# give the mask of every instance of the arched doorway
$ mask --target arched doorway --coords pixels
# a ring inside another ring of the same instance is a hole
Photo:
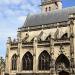
[[[59,71],[59,75],[71,75],[69,73],[65,71],[61,71],[60,73]]]
[[[22,70],[33,70],[33,57],[31,53],[29,52],[28,52],[23,56],[22,61]]]
[[[60,54],[56,60],[55,64],[55,68],[56,70],[60,68],[62,69],[66,68],[69,69],[70,67],[70,63],[68,59],[64,54]]]
[[[38,58],[39,62],[38,66],[39,70],[50,70],[50,64],[51,58],[48,52],[44,50],[39,56],[39,60]]]

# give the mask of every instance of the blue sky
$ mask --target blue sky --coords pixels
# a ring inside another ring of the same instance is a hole
[[[13,38],[15,38],[17,34],[18,28],[22,26],[23,25],[26,18],[26,15],[30,13],[36,13],[40,11],[39,4],[40,6],[40,1],[42,0],[0,0],[0,56],[5,57],[6,51],[6,42],[8,37],[11,36]],[[63,9],[65,7],[75,6],[75,0],[62,0],[63,5]]]

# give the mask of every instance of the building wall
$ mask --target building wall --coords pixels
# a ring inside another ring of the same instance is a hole
[[[32,43],[33,47],[29,47],[23,48],[22,45],[22,40],[27,36],[25,36],[27,32],[29,35],[29,39],[26,40],[29,42],[30,42],[33,37],[38,36],[41,32],[42,30],[43,32],[43,36],[42,34],[41,38],[43,41],[46,37],[47,36],[50,34],[51,34],[52,38],[56,38],[54,36],[56,31],[57,31],[58,28],[59,31],[58,38],[61,38],[62,35],[66,33],[68,33],[68,37],[70,37],[70,27],[68,26],[64,27],[59,27],[61,28],[58,27],[56,28],[44,29],[39,30],[35,31],[31,31],[21,32],[21,35],[19,36],[21,36],[19,41],[20,41],[18,44],[18,48],[16,49],[13,48],[11,51],[11,47],[12,47],[9,42],[7,45],[9,46],[7,46],[8,50],[8,57],[6,59],[7,63],[6,61],[6,69],[7,67],[6,72],[9,73],[11,75],[13,75],[17,73],[21,73],[19,72],[24,73],[33,73],[34,70],[34,73],[48,73],[51,71],[39,71],[38,68],[38,60],[39,56],[41,53],[42,52],[45,50],[50,54],[51,48],[49,47],[41,46],[37,46],[38,44],[38,42],[36,42],[34,43],[33,41],[33,45]],[[33,71],[23,71],[22,68],[22,59],[25,53],[29,51],[31,54],[32,54],[34,59],[35,59],[33,65]],[[52,48],[53,53],[52,57],[56,62],[56,60],[61,53],[60,45],[53,45]],[[16,55],[20,54],[19,55],[17,62],[17,70],[15,71],[11,70],[11,59],[14,54],[18,54]],[[69,60],[70,62],[70,45],[65,45],[67,44],[63,45],[63,53]],[[34,55],[35,53],[36,57]]]

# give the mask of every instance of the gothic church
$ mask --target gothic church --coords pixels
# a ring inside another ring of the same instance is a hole
[[[22,27],[18,29],[17,38],[18,39],[11,40],[11,37],[8,38],[7,45],[6,58],[5,75],[75,75],[75,6],[71,7],[65,8],[62,9],[62,2],[59,0],[41,0],[41,13],[36,14],[32,14],[28,15],[23,26]]]

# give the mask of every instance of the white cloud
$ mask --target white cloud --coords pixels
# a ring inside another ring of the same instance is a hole
[[[9,0],[10,3],[18,4],[22,2],[22,0]]]
[[[17,4],[21,3],[22,0],[0,0],[0,4],[4,3],[5,4]]]
[[[9,4],[9,0],[0,0],[0,4],[4,3],[5,4]]]
[[[38,13],[39,9],[40,1],[42,0],[0,0],[0,48],[3,50],[0,50],[0,55],[4,56],[3,55],[5,56],[5,49],[6,51],[5,45],[6,41],[4,41],[8,39],[6,38],[9,36],[15,37],[16,36],[18,27],[21,27],[23,24],[26,18],[26,15],[29,13]],[[73,0],[72,2],[75,4]],[[68,0],[66,1],[70,2]]]
[[[17,36],[17,32],[19,26],[20,27],[23,25],[26,18],[26,15],[31,12],[32,13],[37,11],[38,10],[35,11],[35,9],[39,7],[37,7],[38,3],[37,5],[37,0],[0,0],[0,48],[3,50],[0,50],[0,56],[4,56],[3,57],[5,56],[6,48],[5,44],[6,44],[7,37],[11,36],[12,37],[16,37]]]

